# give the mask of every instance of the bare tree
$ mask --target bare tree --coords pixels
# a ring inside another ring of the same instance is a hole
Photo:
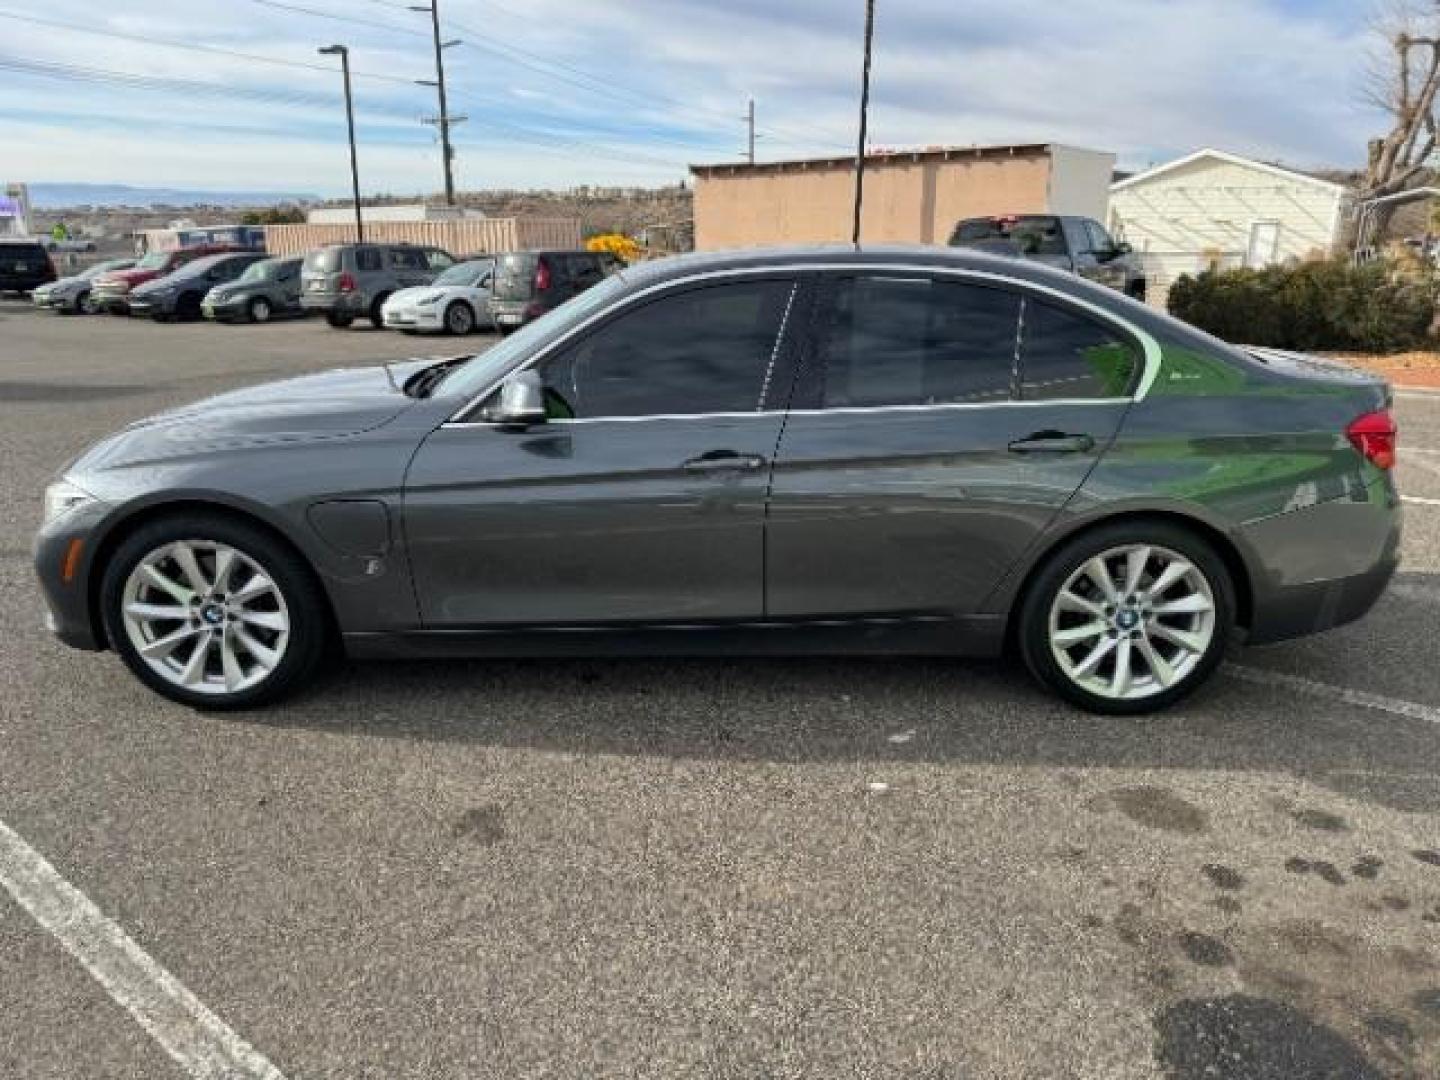
[[[1440,92],[1440,0],[1389,0],[1378,7],[1372,27],[1380,44],[1371,58],[1364,91],[1365,100],[1389,117],[1389,131],[1369,142],[1367,164],[1359,195],[1361,202],[1396,194],[1427,184],[1433,175],[1431,160],[1437,148],[1437,96]],[[1370,218],[1370,234],[1381,236],[1393,210],[1381,205]]]

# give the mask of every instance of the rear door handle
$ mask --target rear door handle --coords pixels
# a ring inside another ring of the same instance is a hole
[[[1071,434],[1048,430],[1035,433],[1009,444],[1008,449],[1012,452],[1021,454],[1040,453],[1087,453],[1095,448],[1095,440],[1087,434]]]
[[[686,471],[697,472],[728,471],[753,471],[764,467],[768,463],[762,456],[741,454],[728,450],[714,450],[684,462],[683,467]]]

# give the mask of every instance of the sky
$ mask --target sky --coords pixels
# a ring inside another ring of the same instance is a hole
[[[340,42],[351,48],[363,192],[428,193],[441,188],[441,161],[434,130],[420,121],[436,112],[435,90],[414,81],[435,77],[429,17],[400,0],[51,0],[44,4],[0,1],[0,181],[107,183],[230,190],[346,194],[349,180],[338,57],[316,55],[317,46]],[[1357,166],[1380,122],[1360,98],[1367,0],[877,0],[870,143],[873,148],[1054,142],[1115,152],[1124,168],[1146,167],[1207,145],[1300,167]],[[684,179],[687,164],[739,160],[744,150],[746,99],[756,100],[759,160],[853,154],[864,0],[439,0],[444,34],[462,43],[445,51],[451,111],[469,118],[455,128],[457,185],[462,189],[667,184]]]

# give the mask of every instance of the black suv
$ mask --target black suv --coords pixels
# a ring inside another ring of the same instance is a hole
[[[497,255],[494,281],[490,302],[490,313],[496,327],[504,334],[535,319],[603,280],[623,267],[623,262],[610,253],[576,250],[511,252]]]
[[[0,293],[12,291],[24,294],[42,285],[55,281],[57,276],[49,254],[40,241],[27,239],[23,240],[0,240]]]

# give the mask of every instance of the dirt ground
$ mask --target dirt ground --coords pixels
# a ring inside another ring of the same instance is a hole
[[[1332,353],[1333,358],[1381,374],[1397,387],[1440,388],[1440,351],[1421,350],[1410,352],[1386,355],[1347,353]]]

